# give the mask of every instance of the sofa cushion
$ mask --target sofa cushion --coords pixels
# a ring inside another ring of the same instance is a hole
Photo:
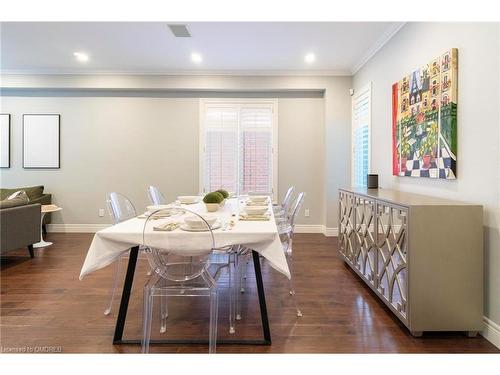
[[[9,200],[21,197],[29,202],[30,200],[28,196],[24,190],[19,190],[7,197],[6,199]]]
[[[7,198],[7,197],[20,190],[24,190],[28,196],[30,200],[33,200],[38,198],[42,196],[43,194],[44,187],[45,186],[42,185],[38,186],[27,187],[11,188],[1,188],[0,191],[0,199],[3,200]]]
[[[15,198],[2,200],[0,202],[0,209],[16,207],[26,205],[30,202],[29,201],[26,196],[20,195],[16,197]]]

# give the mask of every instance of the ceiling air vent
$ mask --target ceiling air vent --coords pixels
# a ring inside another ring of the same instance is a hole
[[[186,26],[187,25],[179,24],[168,24],[168,26],[176,38],[177,37],[191,37],[191,35],[189,31]]]

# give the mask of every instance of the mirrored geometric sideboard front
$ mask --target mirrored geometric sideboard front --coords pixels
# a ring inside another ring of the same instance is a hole
[[[424,331],[465,331],[470,336],[474,336],[483,329],[483,219],[482,206],[391,190],[381,189],[356,189],[339,189],[339,252],[343,259],[406,326],[414,336],[421,336]]]

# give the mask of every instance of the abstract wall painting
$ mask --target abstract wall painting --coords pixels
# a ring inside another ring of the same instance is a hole
[[[450,179],[456,179],[457,147],[457,89],[458,51],[455,47],[393,84],[392,91],[393,176],[405,176]]]

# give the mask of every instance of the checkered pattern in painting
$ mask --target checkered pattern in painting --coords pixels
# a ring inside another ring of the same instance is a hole
[[[430,161],[430,166],[424,166],[423,160],[417,157],[415,153],[408,158],[406,162],[406,171],[401,171],[399,175],[402,176],[421,177],[425,177],[445,179],[456,178],[453,172],[456,162],[447,151],[445,148],[442,147],[441,156]]]

